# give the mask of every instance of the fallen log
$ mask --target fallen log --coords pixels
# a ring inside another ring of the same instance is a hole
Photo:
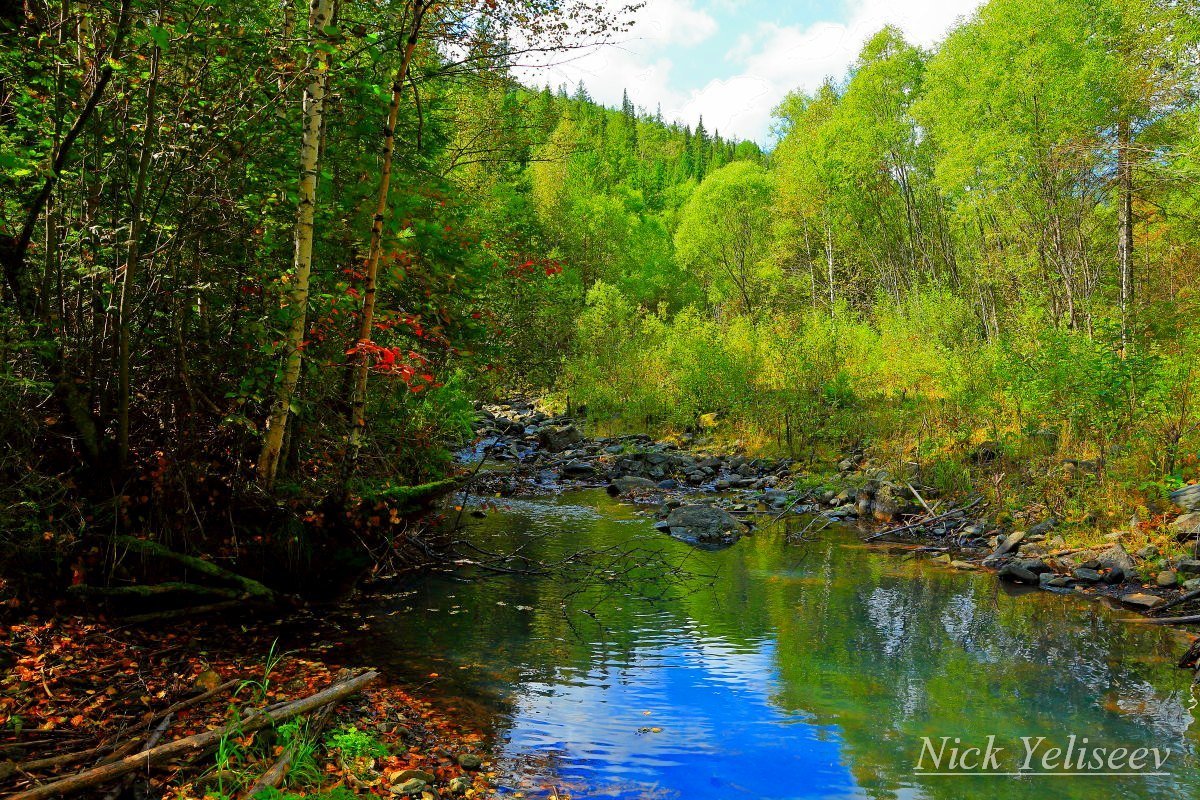
[[[1177,606],[1187,603],[1200,597],[1200,590],[1194,590],[1184,594],[1152,610],[1156,613],[1158,613]]]
[[[108,764],[92,768],[47,784],[41,785],[9,796],[9,800],[45,800],[72,794],[106,784],[129,773],[172,758],[193,755],[218,742],[226,736],[246,734],[297,715],[306,714],[355,694],[379,676],[378,672],[371,670],[347,681],[334,684],[319,692],[268,712],[256,712],[223,728],[200,733],[157,746]]]
[[[233,589],[207,586],[185,582],[164,582],[157,584],[137,584],[108,587],[94,586],[83,584],[68,587],[68,592],[82,595],[113,598],[148,598],[166,594],[193,594],[210,595],[234,599],[244,597],[247,593]]]
[[[1186,616],[1147,618],[1148,617],[1129,618],[1124,621],[1136,624],[1153,624],[1157,625],[1178,624],[1190,624],[1200,622],[1200,615],[1187,615]]]
[[[232,600],[197,606],[191,606],[165,611],[155,612],[119,618],[122,623],[130,625],[173,620],[234,609],[246,609],[246,603],[241,600]]]
[[[248,595],[271,602],[276,600],[275,592],[263,584],[200,558],[179,553],[156,542],[125,535],[116,537],[117,544],[149,555],[174,561],[203,574],[240,585]]]

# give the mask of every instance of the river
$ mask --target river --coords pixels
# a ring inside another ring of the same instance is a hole
[[[865,546],[852,530],[829,529],[804,544],[787,543],[782,525],[765,528],[722,551],[699,551],[654,530],[645,510],[592,490],[511,501],[471,524],[467,535],[481,549],[505,553],[517,548],[547,563],[587,550],[591,569],[480,576],[474,580],[430,575],[375,607],[363,644],[373,662],[421,682],[479,714],[496,738],[498,778],[506,793],[535,797],[684,798],[1093,798],[1110,794],[1126,798],[1200,798],[1196,725],[1190,673],[1173,666],[1188,641],[1174,630],[1124,623],[1124,614],[1080,597],[1010,590],[989,576],[966,573],[888,549]],[[1041,748],[1072,743],[1093,747],[1170,750],[1159,775],[1077,776],[918,775],[923,738],[958,737],[964,747],[994,736],[1006,771],[1025,757],[1021,737],[1046,737]]]

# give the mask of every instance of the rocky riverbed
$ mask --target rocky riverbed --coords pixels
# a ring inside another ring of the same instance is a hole
[[[886,470],[871,467],[862,451],[848,453],[837,463],[837,476],[812,489],[791,459],[752,458],[741,453],[706,451],[696,440],[660,441],[644,433],[590,438],[572,417],[544,413],[528,400],[479,406],[478,444],[462,458],[489,462],[492,468],[475,477],[469,490],[481,498],[543,493],[560,489],[603,486],[611,494],[648,507],[658,517],[657,528],[693,545],[708,548],[730,546],[757,525],[789,514],[811,515],[862,529],[866,540],[909,550],[955,569],[989,570],[1005,583],[1056,592],[1074,592],[1110,598],[1133,610],[1149,614],[1200,589],[1200,558],[1178,558],[1165,561],[1153,545],[1127,552],[1120,533],[1109,534],[1103,547],[1070,548],[1051,517],[1012,531],[990,523],[983,497],[939,498],[935,490],[892,478]],[[1189,486],[1171,496],[1181,512],[1170,528],[1181,542],[1200,537],[1200,486]]]

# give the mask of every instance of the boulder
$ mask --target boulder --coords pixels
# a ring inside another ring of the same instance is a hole
[[[1172,531],[1178,540],[1183,541],[1200,536],[1200,512],[1194,511],[1182,515],[1172,522],[1170,526]]]
[[[742,524],[734,517],[723,509],[700,505],[687,505],[674,509],[665,521],[665,525],[672,536],[694,544],[710,546],[727,546],[737,541],[743,530]]]
[[[1072,577],[1078,581],[1088,583],[1097,583],[1101,581],[1103,577],[1100,573],[1093,569],[1085,567],[1079,567],[1072,571]]]
[[[405,781],[392,784],[390,788],[391,793],[397,795],[415,795],[419,794],[425,790],[428,784],[422,780],[413,778]]]
[[[1007,536],[996,548],[994,555],[1005,555],[1017,549],[1026,536],[1026,532],[1022,531],[1018,531]]]
[[[538,443],[542,448],[551,452],[559,452],[583,441],[585,436],[573,425],[548,426],[541,429],[538,433]]]
[[[1163,588],[1174,587],[1178,581],[1178,575],[1176,571],[1172,570],[1163,570],[1156,575],[1156,585]]]
[[[465,776],[457,776],[449,781],[447,787],[448,791],[454,794],[462,794],[473,787],[471,779]]]
[[[563,475],[567,477],[586,477],[594,474],[594,469],[593,465],[587,462],[579,460],[572,460],[565,464],[562,468]]]
[[[648,479],[634,476],[617,477],[607,486],[607,492],[614,497],[628,494],[648,492],[654,491],[657,487],[656,483]]]
[[[998,571],[998,576],[1000,580],[1008,582],[1030,585],[1037,585],[1039,581],[1037,574],[1014,562],[1006,565]]]
[[[1164,599],[1155,595],[1143,593],[1133,593],[1125,595],[1120,598],[1121,602],[1132,607],[1142,610],[1150,610],[1162,605],[1165,601]]]
[[[1170,498],[1173,503],[1186,512],[1200,512],[1200,484],[1195,484],[1186,486],[1171,493]]]
[[[1057,519],[1053,518],[1049,518],[1032,526],[1027,531],[1028,537],[1044,536],[1058,525]]]
[[[1136,565],[1133,559],[1121,544],[1115,542],[1113,545],[1098,553],[1095,557],[1102,567],[1113,571],[1120,570],[1124,575],[1129,576],[1136,573]]]

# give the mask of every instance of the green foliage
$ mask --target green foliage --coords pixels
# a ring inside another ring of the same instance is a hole
[[[364,757],[378,758],[387,755],[387,748],[375,735],[367,731],[363,731],[354,726],[346,726],[328,735],[325,743],[328,748],[338,751],[344,758],[352,760]]]

